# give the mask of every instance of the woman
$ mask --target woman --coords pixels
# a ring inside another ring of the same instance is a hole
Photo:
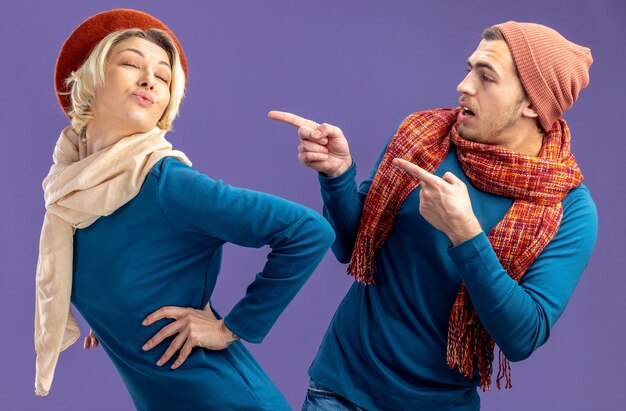
[[[173,149],[163,136],[171,127],[184,93],[187,67],[181,46],[168,28],[152,16],[132,10],[119,9],[98,14],[85,21],[67,38],[56,64],[56,86],[60,103],[73,124],[62,132],[54,152],[54,164],[43,184],[47,208],[41,239],[37,278],[36,334],[37,366],[36,393],[47,395],[59,352],[78,340],[78,328],[70,310],[70,299],[92,328],[95,338],[104,348],[119,371],[138,410],[204,409],[288,409],[289,405],[239,340],[259,343],[317,265],[334,239],[333,232],[317,212],[269,195],[227,186],[194,170],[184,154]],[[226,241],[253,248],[269,244],[272,249],[265,266],[248,288],[247,293],[222,320],[210,307],[210,299],[220,267],[221,247]]]

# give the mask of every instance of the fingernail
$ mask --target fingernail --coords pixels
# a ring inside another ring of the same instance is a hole
[[[163,365],[163,361],[160,359],[159,359],[156,364],[156,365],[160,367],[161,366]]]
[[[142,347],[142,350],[146,351],[148,348],[148,344],[144,344]]]
[[[143,326],[147,325],[148,322],[147,319],[145,319],[142,321],[142,325],[145,325]]]
[[[175,369],[178,368],[178,364],[176,363],[174,363],[171,367],[171,369]]]

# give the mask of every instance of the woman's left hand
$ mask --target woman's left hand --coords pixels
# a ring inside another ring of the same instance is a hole
[[[91,329],[89,333],[86,337],[85,336],[83,348],[87,350],[91,348],[95,348],[99,346],[99,342],[97,338]]]
[[[222,350],[240,338],[226,327],[223,320],[216,319],[208,304],[204,310],[183,307],[169,306],[163,307],[147,316],[142,323],[145,327],[165,318],[170,318],[175,320],[156,333],[142,348],[145,352],[152,349],[168,337],[178,334],[156,364],[162,367],[176,352],[180,350],[179,356],[170,368],[175,369],[184,363],[194,347],[200,347],[211,350]]]

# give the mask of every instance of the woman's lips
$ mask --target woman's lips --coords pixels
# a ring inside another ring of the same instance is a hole
[[[151,97],[149,96],[137,93],[135,93],[131,95],[133,96],[133,97],[140,105],[145,106],[150,106],[154,104],[154,103]]]

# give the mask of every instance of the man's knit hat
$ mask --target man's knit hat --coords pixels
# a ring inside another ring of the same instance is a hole
[[[509,48],[524,88],[539,118],[540,124],[545,131],[549,131],[556,120],[567,110],[571,107],[576,100],[580,91],[589,84],[589,68],[593,61],[589,48],[583,47],[569,41],[556,31],[548,27],[538,24],[509,21],[504,23],[495,25],[502,33]]]
[[[71,73],[79,68],[86,60],[97,44],[109,34],[118,30],[135,28],[145,30],[154,28],[166,31],[176,44],[180,57],[181,64],[186,78],[188,77],[188,69],[186,57],[180,43],[174,34],[166,25],[156,18],[146,13],[130,9],[113,9],[95,15],[82,22],[70,35],[63,44],[57,59],[55,70],[55,88],[58,100],[64,112],[68,112],[71,106],[69,91],[64,82]]]

